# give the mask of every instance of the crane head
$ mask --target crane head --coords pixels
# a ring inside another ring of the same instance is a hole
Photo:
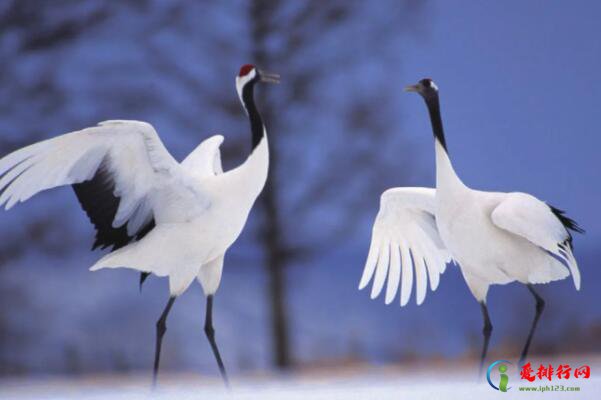
[[[255,65],[251,64],[244,64],[240,69],[239,73],[237,77],[237,82],[240,82],[243,87],[246,83],[251,82],[255,83],[255,82],[278,83],[280,78],[279,74],[269,73],[265,71],[258,69]]]
[[[259,69],[253,64],[244,64],[240,69],[238,74],[236,78],[236,88],[239,96],[242,101],[243,88],[248,85],[253,86],[256,82],[275,83],[279,83],[279,76],[280,75],[266,72]]]
[[[428,98],[438,94],[438,87],[431,78],[425,78],[420,80],[417,84],[411,85],[405,87],[405,91],[410,92],[416,92],[423,96],[421,97]]]

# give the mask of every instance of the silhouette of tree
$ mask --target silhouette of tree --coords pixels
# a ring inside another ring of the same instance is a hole
[[[269,179],[260,198],[263,219],[260,225],[258,239],[264,250],[266,269],[269,276],[269,301],[274,364],[282,368],[290,366],[293,359],[290,348],[285,269],[299,260],[308,261],[323,251],[344,241],[347,232],[355,226],[360,208],[368,200],[362,193],[378,194],[385,180],[380,176],[391,164],[398,167],[398,160],[387,159],[379,147],[393,144],[393,115],[399,111],[390,109],[392,92],[386,90],[387,80],[369,75],[369,68],[387,69],[394,75],[399,69],[394,45],[401,35],[407,34],[420,10],[420,3],[390,1],[377,5],[384,11],[382,20],[366,18],[366,2],[355,1],[305,2],[258,0],[249,4],[250,58],[260,67],[273,69],[282,74],[282,87],[270,91],[262,99],[263,112],[270,136],[271,157]],[[333,127],[332,132],[325,132],[323,126]],[[397,178],[402,174],[397,170]]]

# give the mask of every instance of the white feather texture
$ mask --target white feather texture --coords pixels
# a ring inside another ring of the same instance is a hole
[[[59,186],[77,184],[91,179],[103,167],[114,185],[114,195],[120,200],[112,225],[116,228],[127,225],[127,233],[133,236],[154,217],[156,226],[145,237],[103,257],[91,269],[126,267],[163,276],[169,276],[171,295],[180,295],[197,276],[206,292],[215,291],[219,285],[224,254],[242,231],[253,203],[265,184],[268,166],[268,145],[265,136],[244,164],[229,172],[223,173],[219,149],[224,137],[217,135],[205,140],[180,164],[169,154],[152,126],[148,123],[136,121],[104,121],[97,126],[66,134],[17,150],[0,160],[0,206],[6,204],[7,209],[42,191]]]
[[[0,181],[0,191],[4,190],[0,198],[0,206],[4,204],[7,210],[19,202],[23,202],[39,192],[59,186],[75,184],[91,179],[104,160],[115,183],[115,194],[122,199],[112,226],[119,227],[131,218],[133,224],[138,225],[147,219],[152,207],[147,208],[148,196],[161,180],[167,179],[179,166],[165,148],[153,127],[145,122],[133,121],[105,121],[94,127],[70,133],[29,146],[15,152],[0,160],[0,174],[6,173]],[[131,230],[136,231],[136,225]]]
[[[479,191],[467,187],[455,172],[446,147],[437,87],[432,81],[422,80],[418,84],[406,87],[408,91],[420,93],[427,106],[434,138],[436,161],[436,189],[416,188],[397,188],[388,190],[382,195],[380,210],[374,224],[370,249],[359,288],[365,288],[373,276],[372,299],[378,296],[388,278],[385,303],[389,303],[394,299],[400,282],[400,305],[407,305],[415,279],[417,305],[424,301],[426,290],[426,269],[434,291],[447,262],[452,260],[458,264],[465,281],[475,299],[480,303],[484,324],[483,333],[484,339],[480,361],[480,376],[484,367],[492,329],[487,306],[487,296],[490,285],[505,284],[516,281],[526,285],[535,298],[536,312],[518,365],[524,365],[532,338],[545,303],[532,286],[566,278],[571,273],[576,289],[580,289],[580,273],[572,251],[572,237],[568,230],[583,232],[576,222],[559,210],[525,193],[506,193]]]
[[[570,272],[560,261],[548,253],[558,254],[557,246],[564,243],[569,236],[566,229],[546,204],[527,194],[490,192],[474,190],[464,185],[456,174],[446,151],[436,139],[435,149],[437,182],[436,201],[436,222],[444,244],[460,267],[467,284],[475,298],[480,302],[485,302],[489,287],[493,284],[505,284],[516,281],[526,284],[546,283],[568,277]],[[576,286],[580,285],[577,269],[574,275]],[[571,251],[567,250],[571,258]]]
[[[207,176],[216,175],[223,173],[221,161],[220,146],[223,142],[224,138],[222,135],[215,135],[205,140],[182,161],[182,167],[183,167],[200,178]]]
[[[364,289],[373,277],[371,298],[378,297],[388,279],[385,302],[392,302],[400,285],[400,305],[407,305],[415,280],[416,304],[421,304],[426,296],[428,275],[432,290],[436,289],[447,262],[454,261],[458,264],[471,292],[479,302],[485,303],[489,285],[516,281],[526,284],[540,284],[562,279],[572,275],[575,287],[579,290],[581,281],[579,269],[571,248],[571,237],[567,229],[573,222],[568,219],[563,221],[549,205],[526,193],[499,193],[474,190],[464,185],[455,172],[447,152],[437,138],[435,142],[437,188],[396,188],[388,190],[382,195],[380,209],[373,227],[371,245],[359,288]]]
[[[360,284],[359,289],[365,288],[373,278],[371,297],[375,299],[381,292],[387,279],[388,281],[385,299],[386,304],[392,303],[400,287],[400,306],[406,305],[410,297],[415,276],[416,301],[419,306],[426,297],[428,276],[433,292],[438,287],[439,275],[445,271],[446,265],[451,259],[439,236],[434,216],[435,210],[435,190],[427,188],[392,188],[383,193],[381,197],[380,208],[373,227],[371,245]]]
[[[571,273],[576,289],[580,290],[580,272],[571,248],[564,243],[571,237],[566,229],[547,204],[528,194],[522,193],[508,193],[506,197],[492,212],[491,219],[498,227],[526,239],[535,245],[551,253],[565,262]]]

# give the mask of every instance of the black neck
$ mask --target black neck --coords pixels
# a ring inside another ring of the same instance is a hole
[[[446,141],[445,139],[442,121],[440,111],[439,99],[437,94],[425,99],[429,112],[432,128],[434,136],[441,144],[445,151],[447,151]]]
[[[264,135],[264,128],[262,119],[256,107],[254,100],[254,89],[255,81],[249,81],[243,89],[242,94],[242,100],[243,104],[247,111],[249,118],[251,127],[252,141],[252,148],[253,150],[257,147]]]

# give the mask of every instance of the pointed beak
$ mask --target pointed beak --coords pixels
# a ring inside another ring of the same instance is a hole
[[[261,82],[272,83],[276,84],[280,83],[280,76],[279,74],[271,73],[259,70],[259,74],[260,80]]]
[[[417,84],[413,84],[415,85],[409,85],[404,88],[405,91],[408,92],[419,92],[419,85]]]

